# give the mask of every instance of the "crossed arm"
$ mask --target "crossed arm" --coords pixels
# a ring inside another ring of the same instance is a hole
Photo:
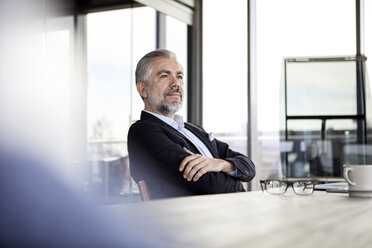
[[[232,163],[226,160],[215,158],[210,158],[197,154],[192,153],[191,151],[184,147],[183,149],[191,155],[186,157],[181,163],[179,167],[179,171],[183,171],[183,177],[188,181],[192,181],[190,180],[196,181],[203,175],[208,172],[227,172],[225,173],[231,172],[235,170],[235,165]]]
[[[167,129],[161,126],[145,121],[140,123],[133,124],[128,135],[128,148],[133,166],[133,172],[135,170],[147,173],[152,170],[165,170],[167,173],[173,171],[172,167],[190,183],[192,181],[198,183],[203,175],[215,172],[225,172],[222,174],[230,174],[229,172],[237,171],[238,177],[234,178],[243,181],[250,181],[255,175],[255,167],[251,160],[244,155],[231,150],[227,144],[217,140],[213,140],[213,144],[218,152],[219,158],[208,158],[196,153],[196,151],[190,149],[187,142],[170,127]],[[141,165],[152,164],[152,167],[141,168]],[[225,177],[221,177],[220,180],[225,180]],[[231,177],[229,175],[226,179]]]

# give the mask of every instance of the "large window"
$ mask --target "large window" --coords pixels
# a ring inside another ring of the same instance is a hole
[[[370,82],[371,84],[372,64],[372,29],[372,1],[370,0],[366,0],[364,5],[365,9],[364,10],[365,23],[364,28],[365,39],[364,40],[365,55],[367,56],[366,69],[366,99],[369,107],[370,106],[372,105],[372,88]],[[368,129],[368,143],[371,144],[372,142],[372,115],[367,115],[367,119],[369,124]],[[370,109],[366,111],[371,111]]]
[[[0,133],[6,137],[1,137],[4,147],[12,147],[17,149],[22,156],[27,154],[39,158],[46,159],[51,170],[58,169],[58,174],[70,178],[78,175],[84,158],[81,155],[80,117],[82,114],[76,98],[80,97],[79,87],[74,79],[74,47],[75,43],[74,22],[73,16],[44,17],[38,16],[39,12],[38,6],[28,5],[26,1],[18,2],[13,5],[12,1],[3,1],[0,25],[0,51],[2,55],[0,61],[0,109],[2,122]]]
[[[284,57],[314,57],[355,55],[356,51],[355,12],[355,0],[306,0],[302,1],[290,0],[260,0],[256,1],[257,41],[257,113],[258,139],[256,144],[259,155],[256,162],[259,166],[259,177],[263,178],[281,176],[280,163],[279,130],[280,126],[280,85],[282,77],[283,61]],[[311,101],[306,101],[297,94],[291,95],[291,101],[300,101],[305,108],[310,110],[319,103]],[[293,103],[291,111],[298,113],[297,105]],[[319,125],[314,122],[308,121],[305,125]],[[352,105],[343,110],[351,110],[356,107]],[[324,111],[334,111],[331,109],[323,108]],[[312,86],[310,93],[315,92]],[[298,68],[290,68],[298,72]],[[292,88],[292,94],[297,88]],[[339,73],[345,73],[348,71],[340,71]],[[353,76],[348,73],[347,77]],[[346,84],[345,80],[340,82]],[[313,68],[318,70],[322,68]]]
[[[126,135],[132,120],[132,108],[131,110],[132,99],[137,98],[133,89],[135,85],[133,73],[132,55],[137,57],[155,48],[155,12],[152,8],[146,8],[126,9],[88,14],[87,19],[87,44],[88,88],[88,102],[87,106],[88,112],[88,137],[89,145],[88,150],[91,156],[99,156],[91,159],[100,159],[110,156],[126,156]],[[141,18],[142,21],[137,22],[137,18]],[[148,25],[142,25],[145,21]],[[138,116],[139,112],[134,114]]]
[[[139,7],[124,9],[91,13],[87,15],[87,123],[88,155],[88,165],[90,177],[90,182],[97,190],[110,195],[131,193],[134,182],[130,179],[127,146],[127,135],[130,125],[140,118],[141,111],[144,107],[143,102],[137,91],[135,84],[135,71],[137,63],[142,56],[156,48],[156,39],[159,34],[156,21],[156,11],[150,7]],[[187,71],[187,24],[166,15],[165,27],[161,27],[165,30],[165,48],[175,52],[185,71]],[[186,117],[186,101],[180,114]]]
[[[150,7],[133,8],[87,14],[87,117],[88,159],[89,182],[93,191],[114,195],[132,193],[132,182],[130,177],[126,142],[128,130],[133,121],[138,120],[143,104],[136,90],[134,73],[136,61],[146,53],[154,49],[156,36],[155,11]]]
[[[166,31],[165,48],[175,53],[179,62],[180,62],[185,73],[184,76],[184,87],[185,95],[187,96],[187,69],[188,71],[187,64],[187,43],[188,39],[187,34],[187,24],[184,23],[170,16],[166,16],[165,29]],[[187,97],[183,98],[183,105],[182,109],[177,113],[182,115],[185,121],[187,121]]]
[[[54,156],[66,159],[67,167],[71,166],[71,161],[83,162],[80,156],[79,141],[81,137],[78,132],[82,130],[77,130],[79,126],[77,117],[82,114],[74,98],[80,94],[79,89],[73,80],[74,76],[74,70],[73,49],[74,47],[73,16],[65,16],[59,17],[48,18],[45,23],[43,37],[43,43],[42,64],[44,68],[43,75],[45,80],[38,83],[44,85],[34,85],[35,89],[44,93],[40,94],[41,102],[47,102],[49,110],[53,109],[53,114],[49,113],[50,115],[47,123],[55,128],[53,137],[57,138],[56,147]],[[48,116],[47,112],[44,116]]]
[[[203,3],[203,105],[203,126],[209,132],[213,132],[215,137],[228,143],[231,148],[243,153],[247,155],[247,130],[248,112],[247,107],[248,103],[247,94],[247,7],[247,1],[243,0],[236,0],[227,2],[220,0],[205,0]]]

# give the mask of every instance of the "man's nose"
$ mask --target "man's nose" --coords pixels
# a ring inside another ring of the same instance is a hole
[[[170,86],[171,88],[176,87],[180,87],[181,81],[177,76],[171,76],[170,82]]]

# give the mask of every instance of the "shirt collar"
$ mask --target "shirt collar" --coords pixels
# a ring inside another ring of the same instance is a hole
[[[183,128],[184,128],[184,124],[183,117],[180,115],[175,115],[173,120],[171,118],[152,112],[151,112],[147,110],[142,110],[158,118],[166,123],[176,129]]]
[[[174,120],[177,124],[179,128],[184,128],[184,124],[183,117],[180,115],[175,115],[174,118]]]

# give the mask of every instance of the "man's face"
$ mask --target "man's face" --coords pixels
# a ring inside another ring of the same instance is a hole
[[[171,58],[159,58],[151,61],[152,68],[152,72],[149,77],[147,86],[146,87],[147,99],[145,96],[145,103],[147,103],[149,110],[158,112],[165,115],[174,115],[182,106],[183,98],[184,94],[183,83],[183,74],[182,70],[180,66],[176,60]]]

